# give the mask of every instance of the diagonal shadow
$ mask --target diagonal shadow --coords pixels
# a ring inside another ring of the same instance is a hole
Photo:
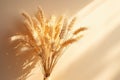
[[[17,50],[14,49],[14,48],[17,43],[11,43],[9,39],[12,35],[16,34],[16,32],[27,33],[27,31],[23,28],[25,27],[21,27],[24,25],[20,25],[23,23],[19,23],[15,22],[17,23],[13,26],[17,26],[17,28],[12,30],[3,30],[5,31],[2,35],[0,41],[1,39],[0,48],[0,80],[26,80],[27,76],[35,66],[35,65],[39,60],[39,59],[36,55],[36,54],[30,51],[29,51],[22,53],[21,53],[21,55],[16,56],[17,52],[18,53],[20,54]]]
[[[90,45],[94,48],[91,48],[84,53],[86,54],[80,57],[80,58],[76,60],[72,63],[69,66],[64,72],[64,73],[62,72],[58,77],[57,75],[58,80],[63,80],[61,79],[68,80],[93,80],[95,76],[99,74],[99,72],[108,64],[104,64],[104,62],[102,62],[102,57],[103,57],[109,54],[109,53],[106,52],[109,51],[112,46],[114,46],[120,42],[120,37],[117,35],[120,34],[120,28],[119,26],[116,28],[104,39],[103,40],[99,45],[95,46]],[[116,80],[118,78],[119,80],[119,77],[116,76]],[[70,76],[68,77],[65,76]]]

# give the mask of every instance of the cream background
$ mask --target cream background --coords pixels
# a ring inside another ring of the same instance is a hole
[[[86,26],[88,27],[88,31],[84,33],[85,37],[83,38],[78,42],[72,45],[65,53],[62,57],[59,62],[56,66],[53,73],[52,72],[51,78],[54,80],[120,80],[120,49],[120,23],[119,25],[120,19],[120,0],[70,0],[72,1],[65,0],[67,1],[61,0],[60,1],[54,0],[23,0],[19,1],[15,0],[7,1],[9,0],[1,0],[0,3],[0,11],[1,9],[0,16],[0,80],[17,80],[18,77],[23,73],[22,71],[23,63],[29,61],[29,60],[30,59],[26,60],[28,55],[16,57],[13,49],[8,40],[8,37],[16,33],[17,32],[24,31],[24,28],[18,27],[14,25],[15,21],[21,19],[21,17],[19,13],[24,10],[32,14],[37,11],[36,10],[36,6],[40,4],[48,15],[52,14],[53,13],[57,15],[64,14],[64,13],[69,15],[67,16],[75,15],[73,16],[78,16],[78,18],[75,27],[76,28],[80,26]],[[32,71],[31,70],[32,75],[31,75],[26,79],[29,80],[39,80],[43,79],[40,76],[39,70],[38,63]]]

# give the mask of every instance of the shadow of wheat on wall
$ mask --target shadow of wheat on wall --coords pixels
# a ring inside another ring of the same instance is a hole
[[[39,57],[40,63],[41,61],[42,70],[41,70],[43,74],[44,80],[45,80],[49,77],[53,70],[56,64],[60,57],[63,53],[63,52],[66,48],[67,47],[71,44],[77,41],[84,36],[79,33],[81,32],[87,29],[88,28],[82,27],[74,31],[72,31],[72,29],[75,23],[76,19],[76,17],[72,18],[69,22],[65,16],[61,16],[57,18],[53,15],[49,18],[47,19],[44,14],[43,10],[39,7],[38,10],[37,14],[35,16],[31,17],[28,13],[24,12],[22,14],[25,18],[24,22],[25,26],[29,33],[28,34],[22,33],[24,34],[17,34],[11,37],[11,41],[17,41],[19,42],[16,48],[20,49],[21,52],[28,50],[32,50],[33,53],[35,53],[35,56]]]

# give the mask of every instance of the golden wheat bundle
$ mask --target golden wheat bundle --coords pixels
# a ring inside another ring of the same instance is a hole
[[[22,45],[22,46],[18,48],[22,48],[23,46],[29,48],[33,49],[34,52],[38,54],[40,58],[41,64],[43,71],[44,80],[46,80],[51,74],[61,54],[63,54],[63,50],[65,50],[68,45],[71,44],[79,40],[83,35],[78,35],[78,33],[87,29],[88,28],[83,27],[76,30],[74,32],[70,32],[71,30],[75,23],[76,19],[76,17],[75,17],[71,20],[69,24],[65,16],[60,16],[62,17],[57,18],[54,15],[49,19],[46,18],[44,13],[42,9],[39,6],[37,15],[33,17],[31,17],[28,13],[24,12],[22,14],[25,18],[24,24],[27,29],[29,33],[25,35],[21,34],[18,35],[18,34],[11,37],[11,41],[21,40],[20,41],[20,45]],[[68,32],[73,35],[72,37],[69,37]],[[77,34],[77,38],[76,36]]]

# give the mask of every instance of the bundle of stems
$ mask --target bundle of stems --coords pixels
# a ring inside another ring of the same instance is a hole
[[[11,41],[18,41],[19,39],[19,44],[17,46],[22,50],[28,49],[32,49],[35,53],[37,53],[40,59],[42,68],[42,72],[45,80],[50,76],[54,68],[60,57],[63,53],[63,52],[66,48],[67,47],[71,44],[77,41],[84,36],[80,34],[79,33],[86,30],[88,28],[84,27],[81,27],[78,29],[74,31],[72,31],[72,29],[75,23],[76,19],[76,17],[74,17],[68,22],[66,17],[65,16],[61,16],[57,18],[53,14],[48,20],[45,16],[43,10],[39,7],[38,6],[38,11],[36,15],[32,17],[28,14],[29,13],[23,12],[22,14],[25,18],[24,23],[27,30],[28,30],[29,34],[17,34],[11,37]]]

